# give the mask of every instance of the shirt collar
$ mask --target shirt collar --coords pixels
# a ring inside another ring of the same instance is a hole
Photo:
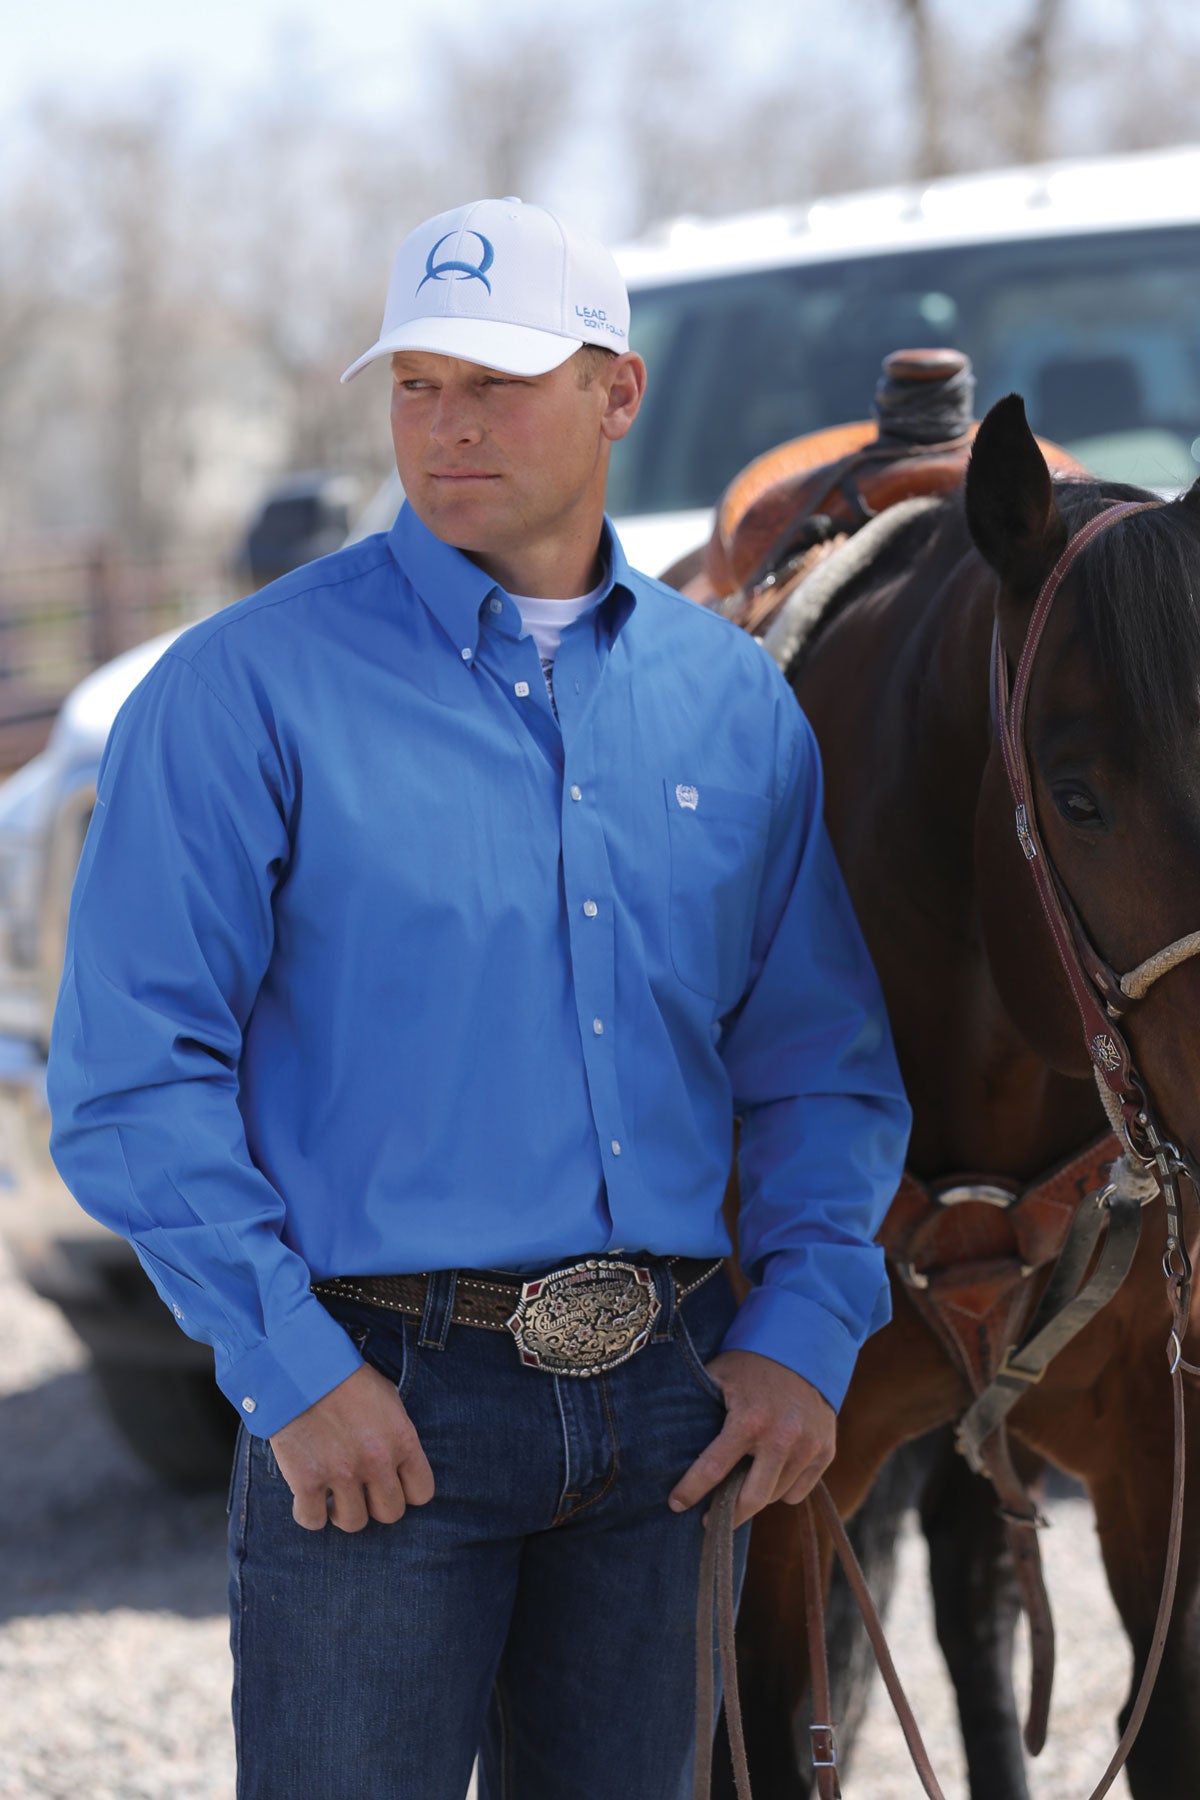
[[[499,584],[462,552],[438,539],[424,524],[407,501],[402,506],[387,540],[397,563],[458,650],[475,654],[478,647],[481,608],[492,593],[500,590]],[[612,605],[612,630],[620,630],[636,601],[630,570],[613,525],[606,515],[600,544],[607,561],[608,575],[605,593],[598,605],[603,610]]]
[[[601,605],[609,609],[612,633],[614,637],[628,619],[636,604],[636,593],[629,565],[619,538],[610,518],[605,515],[602,541],[607,555],[609,574],[609,591]]]

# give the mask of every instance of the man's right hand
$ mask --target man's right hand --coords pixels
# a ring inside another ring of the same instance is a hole
[[[278,1466],[294,1495],[293,1514],[299,1526],[320,1531],[329,1522],[348,1533],[360,1530],[372,1519],[392,1524],[401,1518],[408,1505],[423,1505],[434,1496],[434,1478],[415,1430],[392,1382],[365,1363],[323,1398],[286,1425],[270,1439]]]

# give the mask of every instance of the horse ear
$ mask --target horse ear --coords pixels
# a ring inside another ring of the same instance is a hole
[[[966,476],[966,514],[973,541],[1011,596],[1032,599],[1066,543],[1068,534],[1055,502],[1049,468],[1028,425],[1022,397],[1012,393],[992,407],[979,427]]]
[[[1200,477],[1178,499],[1179,506],[1191,513],[1200,515]]]

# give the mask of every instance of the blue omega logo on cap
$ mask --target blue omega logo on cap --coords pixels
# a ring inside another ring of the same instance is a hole
[[[448,259],[439,263],[435,260],[441,248],[455,233],[446,234],[431,248],[426,263],[426,273],[415,292],[419,292],[428,280],[467,279],[479,279],[490,295],[492,291],[486,275],[494,260],[494,249],[489,240],[480,233],[472,231],[470,235],[475,236],[482,247],[482,258],[478,264]]]

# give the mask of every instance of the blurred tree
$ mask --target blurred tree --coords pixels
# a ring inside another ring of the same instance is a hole
[[[386,407],[380,398],[381,371],[373,368],[347,390],[338,384],[339,371],[377,334],[391,255],[409,228],[431,212],[478,192],[528,192],[566,127],[584,55],[563,27],[543,20],[511,35],[503,62],[463,35],[441,30],[427,48],[419,94],[386,125],[360,122],[334,111],[300,40],[289,43],[285,63],[269,97],[261,96],[209,162],[205,208],[212,220],[210,251],[241,357],[247,359],[263,413],[277,435],[279,466],[289,469],[339,467],[366,474],[386,466]]]
[[[1035,162],[1050,153],[1053,141],[1052,105],[1068,74],[1060,53],[1064,0],[1020,0],[1020,5],[994,8],[968,30],[944,0],[892,0],[908,50],[911,99],[911,173],[919,179],[1000,162]]]
[[[54,369],[43,373],[43,402],[52,406],[51,424],[76,430],[92,440],[91,477],[103,494],[102,516],[134,554],[151,558],[162,554],[175,531],[193,457],[187,402],[196,391],[195,349],[205,321],[196,260],[191,252],[174,94],[163,91],[147,93],[138,107],[111,110],[44,105],[34,121],[41,186],[57,207],[58,253],[48,274],[47,312],[37,321],[41,361]]]
[[[1200,138],[1200,10],[1188,0],[1139,0],[1126,8],[1118,27],[1103,35],[1087,33],[1082,17],[1076,16],[1060,85],[1075,99],[1080,117],[1080,148],[1142,149]]]
[[[352,358],[357,333],[377,330],[381,278],[391,246],[390,230],[376,242],[374,265],[367,263],[363,239],[383,208],[384,193],[405,194],[421,187],[417,169],[398,131],[381,144],[370,131],[325,114],[284,90],[254,109],[209,156],[203,182],[209,256],[228,331],[230,366],[239,370],[248,426],[271,443],[272,461],[278,469],[356,468],[361,462],[362,390],[339,388],[339,372]]]
[[[1009,153],[1017,162],[1036,162],[1048,155],[1052,131],[1051,108],[1055,87],[1062,84],[1064,70],[1059,55],[1059,34],[1064,12],[1063,0],[1035,0],[1011,40],[1007,60],[1007,77],[993,88],[1008,93],[1010,110]]]
[[[667,0],[650,15],[632,14],[623,33],[620,129],[625,141],[634,229],[680,214],[705,215],[788,203],[877,181],[881,160],[888,163],[895,131],[885,96],[876,93],[877,72],[863,68],[855,56],[806,25],[802,7],[785,24],[774,51],[751,75],[729,54],[728,21],[718,0]],[[869,17],[875,11],[874,0],[857,0],[858,8]]]
[[[24,167],[14,174],[0,204],[0,540],[28,529],[23,472],[39,422],[39,377],[42,371],[41,353],[56,313],[55,272],[60,268],[63,239],[61,212],[35,168]]]
[[[952,0],[889,0],[908,69],[910,171],[918,177],[1064,156],[1146,148],[1194,138],[1200,131],[1200,13],[1191,0],[1116,0],[1101,13],[1077,0],[1005,0],[969,15]]]
[[[33,109],[11,132],[0,171],[0,533],[74,523],[111,529],[142,555],[193,539],[227,543],[272,474],[319,465],[369,475],[388,466],[383,369],[343,390],[337,374],[377,332],[391,252],[416,220],[479,191],[549,197],[615,238],[672,216],[802,203],[816,195],[969,168],[1159,143],[1200,134],[1200,11],[1191,0],[1112,0],[1100,14],[1079,0],[1001,0],[970,10],[954,0],[848,0],[836,13],[812,0],[765,0],[748,14],[728,0],[610,0],[601,35],[558,0],[517,0],[486,32],[447,11],[395,68],[373,71],[391,107],[357,112],[337,86],[324,41],[283,38],[270,87],[246,92],[241,109],[198,123],[185,83]]]
[[[912,85],[915,117],[913,123],[915,145],[910,173],[919,178],[943,174],[949,165],[945,118],[947,77],[944,34],[938,30],[930,0],[896,0],[899,16],[908,39],[912,70]]]
[[[535,15],[514,18],[503,34],[502,45],[444,27],[429,43],[429,75],[425,84],[426,141],[438,145],[442,197],[447,208],[477,194],[533,196],[581,103],[581,93],[592,66],[592,48],[573,23],[558,10],[547,7]]]

